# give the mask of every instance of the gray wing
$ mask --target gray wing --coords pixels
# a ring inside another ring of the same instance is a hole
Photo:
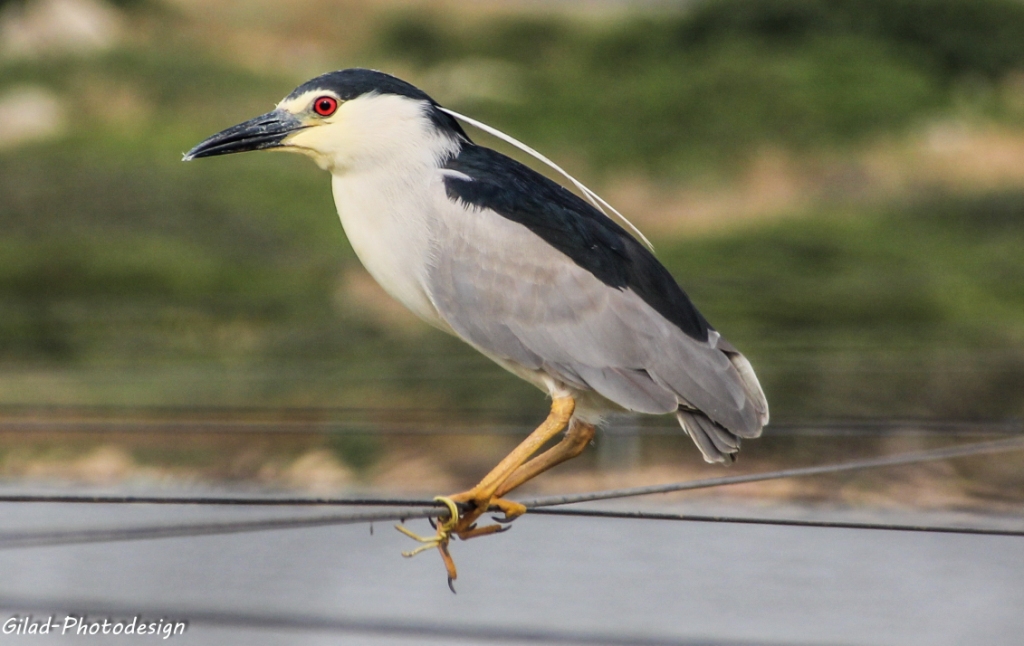
[[[456,333],[489,356],[533,370],[543,371],[571,387],[594,391],[623,408],[642,413],[675,413],[708,461],[725,462],[738,450],[740,437],[757,437],[768,418],[767,403],[748,361],[712,329],[704,342],[684,333],[629,288],[610,287],[527,227],[491,210],[448,201],[437,236],[426,287],[439,312]]]

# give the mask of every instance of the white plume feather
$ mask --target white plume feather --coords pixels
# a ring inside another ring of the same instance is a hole
[[[495,128],[451,110],[439,106],[440,109],[450,115],[492,135],[512,145],[547,165],[562,175],[581,191],[590,203],[602,213],[607,216],[608,214],[603,207],[606,207],[618,217],[647,247],[653,251],[653,246],[643,233],[623,215],[602,198],[548,158],[529,146]]]

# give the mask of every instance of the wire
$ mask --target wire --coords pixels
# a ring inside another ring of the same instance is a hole
[[[791,519],[773,519],[742,517],[675,514],[652,512],[572,509],[567,510],[537,509],[530,512],[536,515],[545,515],[625,519],[683,521],[694,522],[783,526],[872,530],[980,535],[1024,537],[1024,530],[945,526],[835,521],[822,521]]]
[[[437,517],[447,512],[441,509],[420,509],[380,512],[365,512],[308,517],[298,517],[263,519],[247,521],[213,522],[168,524],[127,527],[84,529],[80,530],[28,531],[0,533],[0,549],[9,549],[63,545],[114,542],[138,540],[243,533],[283,529],[307,528],[382,521],[405,521],[409,519]]]
[[[453,426],[446,424],[426,424],[417,422],[380,424],[370,423],[363,424],[322,421],[294,421],[220,420],[187,419],[183,420],[117,420],[103,419],[71,420],[30,419],[26,420],[0,420],[0,433],[99,433],[103,434],[168,433],[214,434],[223,435],[255,434],[266,435],[374,435],[407,436],[462,435],[522,435],[523,426],[507,424],[488,424],[484,426]]]
[[[1024,449],[1024,436],[1009,439],[961,445],[917,452],[824,465],[733,476],[695,480],[659,485],[544,497],[520,501],[529,509],[575,503],[699,489],[788,478],[821,475],[934,461]],[[217,497],[203,496],[180,497],[41,494],[2,494],[0,503],[163,504],[188,505],[299,506],[398,506],[443,508],[444,504],[425,499],[269,497],[221,496]]]
[[[0,533],[0,550],[25,548],[233,534],[265,531],[321,527],[371,522],[400,521],[419,518],[434,518],[445,514],[442,509],[410,509],[401,511],[367,512],[310,517],[261,519],[248,521],[188,523],[76,530],[34,531]],[[850,529],[1024,537],[1024,530],[904,524],[714,516],[631,511],[535,509],[530,514],[570,517],[585,517],[648,520],[663,520],[695,522]]]
[[[900,436],[923,437],[976,437],[980,435],[1024,435],[1024,420],[1014,420],[974,422],[940,420],[844,419],[835,419],[820,421],[806,421],[796,420],[786,423],[772,423],[772,436],[818,436],[825,437],[848,436],[889,437]]]
[[[795,477],[830,474],[866,469],[896,466],[1024,449],[1024,437],[948,447],[939,449],[865,459],[836,464],[780,470],[771,472],[713,478],[642,487],[625,488],[578,494],[551,496],[519,501],[529,509],[585,502],[700,489],[729,485],[764,481]]]
[[[190,628],[192,624],[231,628],[290,630],[308,632],[353,633],[371,635],[408,637],[418,643],[428,639],[468,640],[473,642],[573,644],[586,644],[594,646],[737,646],[741,643],[747,646],[769,646],[769,642],[729,642],[637,635],[621,635],[567,630],[558,630],[517,626],[456,625],[453,621],[444,623],[407,621],[383,618],[332,617],[308,614],[234,610],[213,610],[194,608],[159,608],[129,607],[104,602],[90,601],[0,597],[0,608],[16,612],[61,611],[73,610],[74,615],[91,617],[93,621],[101,617],[114,619],[136,617],[163,618],[165,622],[187,621]]]
[[[434,409],[404,409],[409,420],[383,423],[372,418],[377,409],[361,408],[284,409],[289,415],[287,419],[243,419],[267,413],[265,409],[253,408],[226,409],[213,408],[196,410],[161,407],[124,409],[99,407],[67,407],[47,408],[41,416],[34,407],[0,406],[0,433],[100,433],[104,434],[163,433],[321,435],[378,435],[401,436],[443,435],[522,435],[524,426],[505,422],[460,426],[426,420],[437,415]],[[772,422],[772,435],[887,435],[966,436],[984,434],[1024,433],[1024,420],[986,421],[956,421],[917,419],[895,420],[869,419],[836,419],[814,422],[797,420],[787,423]],[[604,431],[610,435],[667,436],[685,437],[677,424],[629,424],[628,430],[612,426]],[[353,416],[366,415],[372,417],[364,423],[331,419],[340,416],[349,419]],[[480,413],[492,416],[505,412],[500,409],[479,409]]]
[[[275,497],[207,496],[174,497],[164,496],[136,496],[53,494],[0,494],[0,503],[64,503],[87,504],[146,504],[236,506],[378,506],[438,507],[444,509],[445,505],[429,499],[380,499],[358,498],[317,498],[301,497],[279,498]]]
[[[194,497],[190,498],[110,496],[9,495],[0,497],[0,502],[41,502],[130,504],[293,505],[413,505],[419,508],[382,512],[362,512],[312,517],[267,519],[218,523],[202,523],[65,531],[12,532],[0,535],[0,549],[40,546],[236,533],[368,522],[440,517],[445,513],[438,502],[390,499],[351,499]],[[582,502],[699,489],[784,478],[838,473],[864,469],[894,466],[1006,451],[1024,449],[1024,437],[1006,440],[978,443],[834,464],[720,478],[687,481],[671,484],[539,498],[522,502],[533,513],[639,518],[661,518],[656,514],[642,512],[578,511],[567,510],[547,511],[541,508]],[[670,515],[663,519],[796,526],[845,527],[855,529],[891,529],[903,531],[927,531],[1018,536],[1015,530],[996,530],[859,523],[834,523],[823,521],[807,521]]]

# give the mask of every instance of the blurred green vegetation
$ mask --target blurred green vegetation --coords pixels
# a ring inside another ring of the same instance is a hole
[[[143,388],[126,383],[123,402],[164,403],[174,381],[194,381],[177,400],[272,405],[434,405],[465,413],[485,407],[528,420],[545,406],[539,394],[440,332],[387,326],[346,288],[347,275],[360,270],[337,222],[326,176],[307,161],[282,155],[246,155],[182,165],[179,154],[216,130],[263,112],[302,79],[239,68],[172,34],[156,42],[136,43],[96,57],[0,62],[0,93],[17,86],[42,85],[71,107],[69,132],[58,140],[0,150],[0,373],[37,369],[78,372],[90,381],[99,369],[160,375]],[[994,0],[719,0],[686,11],[585,22],[549,15],[455,24],[429,12],[382,17],[379,36],[361,62],[395,62],[442,99],[604,179],[625,172],[671,181],[728,177],[765,146],[803,152],[852,149],[875,137],[898,135],[937,117],[1018,124],[1022,116],[994,90],[1024,68],[1024,5]],[[1024,412],[1024,190],[992,194],[943,194],[882,204],[813,207],[792,217],[693,239],[656,239],[659,254],[715,326],[751,356],[778,417],[881,415],[1009,416]],[[180,366],[212,366],[210,374],[272,374],[223,393]],[[373,458],[374,446],[331,446],[356,468]],[[71,389],[70,397],[103,404],[110,390]],[[469,89],[449,82],[454,70],[474,81]],[[10,404],[21,390],[6,388],[0,397]]]
[[[327,436],[327,443],[331,451],[341,459],[343,463],[358,473],[363,473],[377,463],[384,451],[383,441],[371,429],[363,433],[341,432],[336,432]]]
[[[1017,121],[1021,115],[992,96],[991,87],[1024,68],[1024,5],[1010,0],[723,0],[697,3],[693,10],[589,25],[543,17],[499,21],[485,28],[457,23],[426,12],[395,17],[381,29],[380,53],[424,70],[476,61],[501,62],[503,66],[480,66],[479,86],[497,85],[501,91],[467,91],[475,113],[524,138],[564,149],[606,173],[631,168],[657,177],[672,178],[685,174],[727,174],[759,147],[778,146],[799,149],[832,147],[903,129],[937,113],[959,109]]]
[[[874,212],[856,211],[796,218],[712,239],[680,241],[660,254],[707,316],[730,339],[768,369],[763,379],[780,410],[825,416],[838,410],[875,416],[898,411],[905,415],[941,415],[987,418],[1021,414],[1024,377],[1024,191],[975,196],[936,196],[915,204],[899,204]]]

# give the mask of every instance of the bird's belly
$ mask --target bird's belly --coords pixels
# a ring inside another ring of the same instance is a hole
[[[429,232],[419,206],[383,199],[387,194],[379,191],[369,190],[365,180],[335,176],[333,183],[335,201],[344,231],[357,256],[366,269],[385,291],[419,317],[434,326],[450,332],[449,327],[441,318],[426,292],[423,279],[428,260]]]

